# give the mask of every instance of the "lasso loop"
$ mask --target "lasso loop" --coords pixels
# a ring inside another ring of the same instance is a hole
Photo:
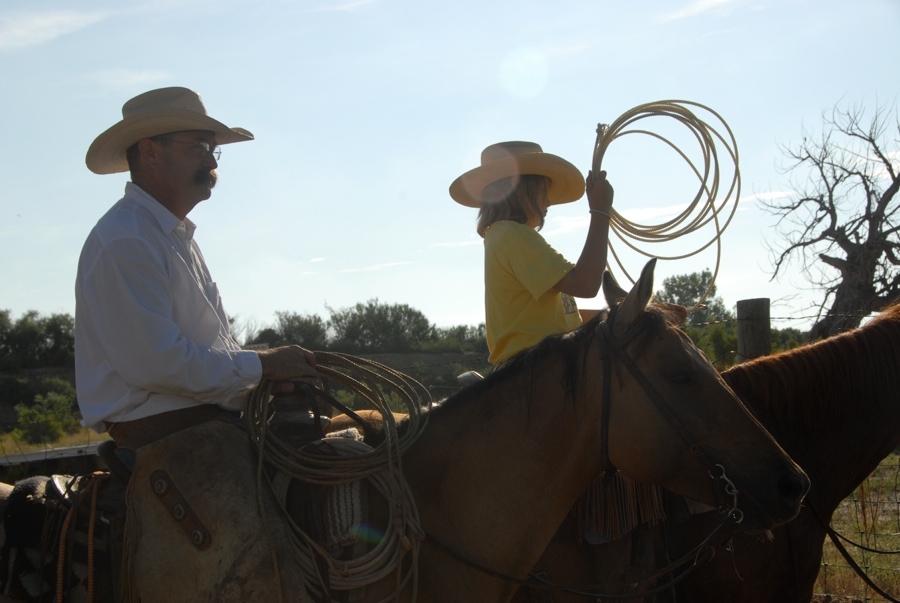
[[[602,161],[608,147],[613,140],[628,134],[645,134],[662,141],[678,153],[688,164],[699,180],[699,187],[697,193],[684,211],[674,218],[661,224],[640,225],[628,220],[613,207],[611,212],[610,229],[625,245],[643,256],[669,260],[683,259],[700,253],[715,243],[717,251],[715,270],[709,285],[694,307],[698,307],[712,291],[721,264],[721,235],[730,223],[737,209],[741,187],[737,146],[733,133],[721,116],[710,108],[695,102],[679,100],[667,100],[643,104],[628,111],[610,124],[599,124],[593,156],[592,168],[595,173],[601,170]],[[680,149],[668,139],[649,130],[632,128],[638,121],[653,117],[672,117],[687,127],[698,143],[703,159],[702,170]],[[656,253],[650,253],[638,247],[639,243],[663,243],[700,230],[711,223],[715,233],[698,250],[680,255],[666,256]],[[734,165],[733,176],[724,196],[720,198],[720,180],[719,157],[725,155]],[[712,115],[721,125],[722,133],[697,116],[692,109],[700,109]],[[610,240],[609,249],[618,266],[631,282],[636,282],[629,274]],[[719,151],[718,145],[724,147],[724,154]],[[727,211],[724,221],[719,216]]]

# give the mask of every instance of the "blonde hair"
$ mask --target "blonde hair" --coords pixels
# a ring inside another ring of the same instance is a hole
[[[539,199],[546,198],[550,183],[550,178],[540,175],[526,174],[520,176],[503,178],[488,185],[482,193],[482,200],[478,216],[477,227],[478,234],[483,237],[489,226],[498,221],[509,220],[525,224],[533,217],[537,217],[539,221],[538,230],[544,226],[544,215],[538,203]]]

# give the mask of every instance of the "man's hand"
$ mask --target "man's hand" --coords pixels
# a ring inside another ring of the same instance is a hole
[[[262,377],[273,381],[272,393],[292,393],[294,388],[293,382],[304,382],[321,389],[322,384],[317,371],[315,355],[310,351],[296,345],[291,345],[265,350],[257,351],[262,365]]]

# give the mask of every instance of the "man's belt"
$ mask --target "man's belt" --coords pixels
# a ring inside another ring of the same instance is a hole
[[[240,413],[232,411],[228,411],[210,403],[161,413],[136,420],[120,422],[105,422],[106,428],[118,447],[136,450],[161,439],[177,431],[213,420],[221,420],[241,425]]]

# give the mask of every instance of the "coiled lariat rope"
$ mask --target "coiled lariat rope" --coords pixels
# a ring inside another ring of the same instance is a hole
[[[630,221],[613,207],[611,212],[610,229],[625,245],[643,256],[669,260],[683,259],[701,253],[715,242],[717,251],[715,269],[710,284],[694,307],[699,306],[711,292],[720,268],[721,258],[721,235],[730,223],[737,209],[741,186],[737,145],[733,133],[722,117],[710,108],[695,102],[679,100],[665,100],[640,105],[626,112],[611,124],[598,124],[592,167],[594,173],[600,172],[603,158],[611,142],[628,134],[645,134],[662,141],[678,153],[689,165],[700,182],[697,193],[684,211],[671,220],[659,224],[641,225]],[[680,149],[668,139],[647,129],[632,128],[638,121],[654,117],[671,117],[687,127],[698,143],[703,159],[702,170]],[[642,243],[664,243],[698,231],[711,223],[714,228],[714,235],[696,251],[679,255],[667,256],[646,251],[637,246]],[[724,196],[720,198],[720,158],[719,143],[734,166],[733,176]],[[709,112],[720,124],[724,134],[696,115],[692,108]],[[618,266],[631,282],[635,282],[623,265],[610,237],[609,249]],[[719,215],[727,211],[727,218],[723,221]]]
[[[264,487],[275,488],[264,470],[264,463],[288,477],[309,483],[336,486],[365,479],[386,501],[389,514],[382,539],[371,550],[352,560],[336,559],[297,525],[282,506],[283,517],[289,525],[295,558],[304,574],[308,589],[322,596],[327,590],[346,591],[372,584],[394,572],[397,577],[396,591],[411,583],[414,600],[417,587],[417,562],[420,543],[424,538],[413,496],[402,474],[401,455],[422,435],[429,415],[424,412],[433,403],[425,386],[412,378],[375,361],[338,353],[316,352],[317,369],[326,391],[308,387],[306,393],[324,402],[340,406],[327,392],[335,385],[351,391],[358,399],[376,409],[382,417],[384,440],[374,448],[352,439],[328,438],[329,447],[340,452],[339,456],[318,454],[313,450],[299,449],[278,437],[276,431],[267,429],[275,411],[272,404],[271,382],[265,381],[251,393],[245,419],[259,453],[258,483],[261,494]],[[399,401],[408,415],[408,426],[399,435],[389,400]],[[409,552],[413,560],[402,574],[401,560]],[[328,578],[320,574],[320,560],[327,564]]]

